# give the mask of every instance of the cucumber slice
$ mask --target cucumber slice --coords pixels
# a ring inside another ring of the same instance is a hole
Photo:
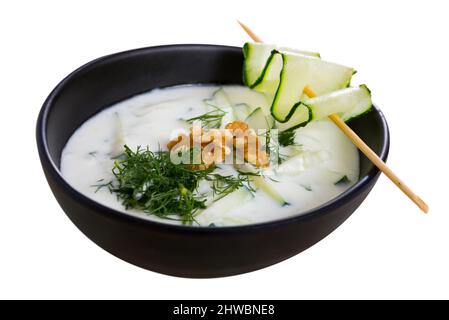
[[[126,145],[124,132],[123,123],[121,118],[118,112],[115,112],[116,124],[114,140],[114,142],[111,148],[110,155],[111,153],[111,158],[117,157],[118,156],[124,152],[124,146]]]
[[[248,164],[236,164],[235,167],[238,171],[242,172],[246,172],[254,174],[250,176],[250,180],[256,188],[260,189],[273,199],[275,201],[282,206],[290,205],[281,195],[275,188],[272,184],[274,182],[269,182],[265,180],[262,176],[255,174],[258,174],[257,170],[252,166]]]
[[[312,120],[318,120],[326,117],[334,113],[339,114],[344,121],[346,121],[365,113],[371,109],[372,105],[370,90],[364,85],[353,88],[348,88],[329,93],[318,97],[307,99],[303,102],[310,107],[312,115]]]
[[[259,176],[254,176],[253,175],[252,180],[255,186],[260,189],[264,192],[279,204],[282,206],[290,205],[289,204],[273,186],[270,182],[266,181],[263,177]]]
[[[279,79],[282,68],[282,59],[280,55],[274,50],[270,54],[266,62],[257,79],[249,87],[259,92],[263,93],[270,98],[274,96],[278,87],[279,83]],[[244,73],[245,75],[246,66],[244,66]]]
[[[363,91],[359,93],[360,96],[365,95],[365,102],[361,101],[362,99],[359,102],[354,108],[340,115],[341,117],[344,121],[348,121],[359,117],[372,110],[372,105],[373,107],[371,96],[371,92],[369,88],[364,84],[363,84],[358,87]]]
[[[293,176],[298,175],[302,173],[306,170],[304,156],[300,154],[290,158],[281,164],[276,168],[276,175]]]
[[[303,90],[305,86],[310,85],[318,95],[324,94],[332,91],[347,87],[354,73],[354,69],[308,56],[297,54],[285,53],[281,53],[283,64],[278,88],[275,95],[271,108],[271,112],[274,118],[280,122],[286,122],[291,118],[303,95]]]
[[[289,120],[283,123],[281,122],[277,122],[276,124],[276,128],[280,131],[292,130],[306,125],[310,121],[311,117],[311,112],[310,108],[306,105],[299,103],[301,104],[297,104],[294,108],[293,113]]]
[[[248,117],[251,112],[251,108],[248,104],[244,103],[240,103],[233,106],[234,117],[238,120],[242,120],[243,121]]]
[[[301,54],[318,58],[321,56],[317,53],[297,50],[289,48],[278,48],[274,45],[257,43],[246,43],[243,47],[244,60],[243,75],[243,80],[244,84],[260,92],[263,92],[270,96],[274,96],[279,83],[279,76],[283,65],[282,58],[278,53],[278,51]]]
[[[246,86],[253,87],[258,83],[263,76],[266,70],[267,64],[268,66],[273,56],[272,53],[276,46],[267,44],[252,43],[246,42],[243,47],[244,62],[243,71],[243,81]]]
[[[211,99],[209,103],[210,103],[216,107],[217,107],[224,111],[225,113],[221,121],[221,128],[223,128],[229,123],[233,122],[235,119],[233,107],[227,94],[223,88],[220,88],[214,92]]]
[[[268,130],[271,128],[272,122],[271,125],[269,121],[267,118],[264,114],[262,108],[259,107],[254,110],[245,120],[245,121],[249,126],[251,128],[256,130],[259,129],[263,129]]]
[[[202,211],[202,213],[209,212],[214,212],[214,214],[224,214],[239,206],[255,197],[246,187],[243,187],[214,202],[209,206],[208,206],[206,210]]]
[[[267,122],[270,129],[274,127],[275,123],[275,120],[271,114],[267,114],[269,115],[265,115],[266,119]]]
[[[230,108],[233,106],[232,105],[229,98],[227,94],[223,88],[219,88],[214,92],[212,96],[212,100],[214,101],[216,106],[222,109]]]

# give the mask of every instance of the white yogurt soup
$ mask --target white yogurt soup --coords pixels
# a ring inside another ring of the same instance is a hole
[[[111,192],[109,186],[116,184],[117,179],[112,170],[122,159],[125,145],[135,151],[139,146],[154,151],[167,151],[167,142],[188,131],[192,124],[184,120],[210,113],[213,100],[224,114],[218,127],[222,128],[228,123],[238,120],[246,122],[258,107],[267,120],[270,116],[269,100],[262,94],[242,86],[225,86],[187,85],[153,90],[118,103],[98,113],[76,130],[65,146],[61,159],[61,173],[68,183],[84,195],[104,205],[131,215],[166,223],[178,224],[187,223],[174,212],[163,217],[129,205],[126,209],[123,199],[115,192]],[[215,195],[209,180],[200,181],[191,195],[204,200],[205,207],[192,211],[193,220],[188,223],[193,226],[228,226],[259,223],[298,215],[323,204],[345,191],[359,179],[359,158],[357,149],[331,121],[319,120],[295,129],[290,141],[276,149],[281,161],[278,165],[271,164],[262,167],[252,166],[258,176],[246,175],[246,184],[220,198]],[[207,169],[213,174],[238,178],[239,173],[233,164],[218,164]],[[225,106],[213,98],[219,90],[228,100]]]

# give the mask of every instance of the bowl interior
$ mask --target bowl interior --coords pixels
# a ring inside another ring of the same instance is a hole
[[[241,48],[224,46],[202,45],[172,45],[139,49],[112,55],[95,60],[83,66],[71,74],[58,85],[45,103],[42,120],[42,133],[52,162],[59,168],[61,153],[67,141],[75,130],[85,121],[93,115],[105,108],[119,101],[155,88],[184,84],[242,84],[242,71],[243,57]],[[351,127],[374,151],[385,159],[388,151],[388,129],[384,118],[378,109],[374,107],[374,111],[350,122]],[[369,160],[361,154],[360,161],[360,178],[370,173],[374,175],[377,171]]]

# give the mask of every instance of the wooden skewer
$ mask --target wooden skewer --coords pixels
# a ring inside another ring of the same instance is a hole
[[[259,37],[247,26],[243,23],[241,21],[237,20],[237,21],[244,30],[253,41],[256,42],[263,43],[263,40]]]
[[[381,171],[404,193],[425,213],[427,213],[429,209],[428,205],[407,186],[386,164],[352,129],[343,121],[339,115],[334,113],[334,114],[329,115],[329,119],[333,121],[342,131],[359,149],[377,168]],[[253,41],[263,43],[262,39],[257,36],[250,28],[238,20],[240,25]],[[304,89],[304,93],[310,97],[317,97],[316,93],[308,85]]]

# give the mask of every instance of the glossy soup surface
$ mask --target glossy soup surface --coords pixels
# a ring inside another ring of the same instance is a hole
[[[134,150],[139,146],[146,146],[155,151],[160,147],[164,149],[169,139],[181,129],[188,129],[189,125],[183,120],[203,114],[207,111],[204,100],[210,98],[219,87],[194,85],[159,89],[136,96],[111,106],[85,122],[71,137],[62,153],[61,170],[64,177],[75,189],[98,202],[112,208],[147,219],[168,223],[181,223],[176,221],[163,219],[134,210],[126,210],[117,197],[106,188],[96,189],[99,183],[112,180],[113,156],[121,153],[125,144]],[[282,206],[266,193],[259,189],[255,193],[247,195],[237,192],[213,203],[195,217],[200,226],[225,226],[257,223],[280,219],[299,214],[325,203],[343,192],[358,180],[359,168],[359,159],[357,149],[341,132],[334,124],[328,121],[316,121],[296,130],[295,146],[281,148],[280,153],[288,155],[278,167],[271,166],[263,172],[268,177],[271,185],[290,205]],[[243,86],[225,86],[224,89],[232,104],[247,103],[252,108],[263,107],[266,113],[269,108],[266,97]],[[232,165],[222,165],[216,171],[225,174],[236,174]],[[201,184],[200,189],[209,187]]]

